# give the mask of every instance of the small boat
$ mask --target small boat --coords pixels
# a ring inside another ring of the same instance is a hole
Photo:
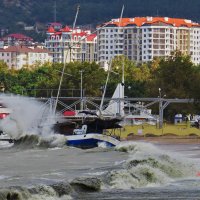
[[[108,130],[112,129],[112,131],[116,128],[120,128],[122,127],[116,123],[120,121],[117,119],[104,119],[96,118],[91,121],[85,122],[80,129],[74,129],[73,134],[71,135],[67,135],[66,138],[67,138],[66,145],[84,149],[86,149],[93,148],[101,146],[108,147],[113,147],[119,144],[120,140],[119,141],[120,137],[115,135],[113,132],[108,134],[103,131]]]
[[[67,137],[67,141],[66,142],[67,146],[71,146],[79,148],[86,149],[93,148],[101,146],[109,147],[113,147],[119,144],[120,141],[117,139],[113,137],[107,135],[95,133],[85,133],[87,134],[82,133],[82,134],[77,135],[65,136]]]

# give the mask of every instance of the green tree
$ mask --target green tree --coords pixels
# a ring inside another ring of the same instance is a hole
[[[123,56],[117,56],[119,57],[115,57],[112,61],[112,70],[119,73],[119,75],[117,76],[112,75],[112,77],[110,85],[113,91],[117,84],[117,83],[121,82],[122,72],[123,67],[124,65],[125,85],[125,96],[134,97],[141,97],[145,96],[145,84],[149,79],[151,75],[151,72],[149,66],[146,64],[142,64],[138,65],[133,61],[129,60],[127,57]]]
[[[149,80],[149,84],[148,93],[151,96],[158,96],[158,88],[161,88],[163,92],[167,95],[168,98],[190,98],[191,96],[192,81],[193,81],[195,73],[194,72],[194,64],[190,61],[190,56],[181,54],[179,51],[175,51],[177,52],[173,52],[171,56],[170,56],[166,59],[161,59],[159,65],[159,67],[154,72]]]

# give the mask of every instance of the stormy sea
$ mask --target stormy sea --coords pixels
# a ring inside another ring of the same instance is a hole
[[[129,141],[124,141],[114,148],[105,148],[103,145],[97,148],[85,150],[65,146],[66,141],[65,137],[53,132],[49,124],[51,124],[51,109],[48,105],[44,106],[43,104],[27,98],[17,97],[10,98],[4,97],[0,97],[4,104],[12,110],[11,114],[0,122],[1,129],[17,140],[14,144],[4,141],[0,142],[0,200],[77,200],[89,200],[98,199],[102,200],[155,199],[165,200],[172,199],[200,199],[200,144],[194,144],[187,145],[179,144],[153,144],[145,142]],[[44,125],[42,130],[37,127]]]

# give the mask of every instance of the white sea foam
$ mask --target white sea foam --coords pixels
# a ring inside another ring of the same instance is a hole
[[[13,143],[9,143],[8,141],[0,141],[0,146],[1,150],[3,148],[8,148],[13,146]]]
[[[10,178],[8,176],[0,175],[0,180],[5,180],[3,179]]]
[[[54,115],[50,106],[45,104],[44,102],[40,102],[34,99],[26,97],[19,96],[1,95],[0,98],[1,103],[2,103],[11,110],[11,113],[4,119],[0,121],[0,129],[2,130],[13,138],[18,138],[22,136],[29,135],[41,135],[45,137],[54,134],[52,130],[52,126],[55,122],[56,121]],[[54,141],[57,142],[59,141]]]
[[[184,157],[184,155],[180,154],[171,153],[163,151],[152,144],[141,142],[121,142],[116,148],[117,151],[129,152],[129,158],[123,165],[123,169],[119,170],[114,170],[110,172],[105,176],[104,184],[109,186],[107,187],[122,189],[126,189],[144,187],[148,187],[164,185],[172,181],[188,177],[195,177],[198,170],[198,164],[194,160]]]
[[[106,142],[99,142],[98,145],[98,147],[103,148],[108,148]]]

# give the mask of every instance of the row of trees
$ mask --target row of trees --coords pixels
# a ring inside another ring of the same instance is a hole
[[[124,57],[116,57],[112,62],[112,70],[118,73],[118,75],[111,73],[106,96],[111,97],[116,87],[117,83],[121,82],[122,72],[122,67],[124,64],[125,74],[125,95],[129,97],[159,97],[158,88],[162,88],[162,93],[166,94],[167,98],[192,98],[197,100],[200,99],[200,66],[197,66],[192,63],[189,56],[183,55],[179,52],[174,52],[171,56],[166,59],[158,58],[155,59],[151,62],[137,65],[133,62]],[[47,63],[41,66],[39,65],[33,69],[25,68],[17,71],[13,69],[8,69],[5,63],[0,62],[0,86],[2,91],[10,93],[27,95],[28,96],[44,96],[51,95],[56,96],[63,66],[63,64],[53,64]],[[61,90],[61,95],[65,96],[69,96],[73,95],[78,96],[80,95],[81,79],[80,71],[83,71],[83,88],[86,96],[101,96],[102,92],[101,88],[104,86],[107,74],[98,64],[85,62],[83,63],[76,62],[67,64]],[[176,112],[189,113],[187,112],[197,113],[199,109],[198,102],[194,104],[182,105],[175,104],[169,106],[165,113],[168,116],[173,116]],[[77,93],[73,93],[68,89],[77,91]]]
[[[120,16],[121,9],[123,4],[125,4],[124,17],[145,16],[165,16],[181,18],[187,18],[191,19],[195,21],[199,21],[199,9],[200,4],[199,0],[193,0],[192,4],[187,0],[180,0],[176,1],[172,0],[167,0],[163,1],[157,0],[152,1],[148,0],[107,0],[65,0],[67,1],[60,0],[56,0],[57,4],[57,21],[65,23],[69,25],[73,23],[77,5],[80,4],[81,8],[77,23],[78,24],[98,24]],[[54,8],[55,0],[42,1],[38,0],[2,0],[0,3],[0,9],[1,13],[0,24],[3,27],[7,27],[12,30],[17,29],[19,32],[19,25],[22,21],[28,25],[33,25],[37,22],[45,24],[49,22],[54,21]]]

